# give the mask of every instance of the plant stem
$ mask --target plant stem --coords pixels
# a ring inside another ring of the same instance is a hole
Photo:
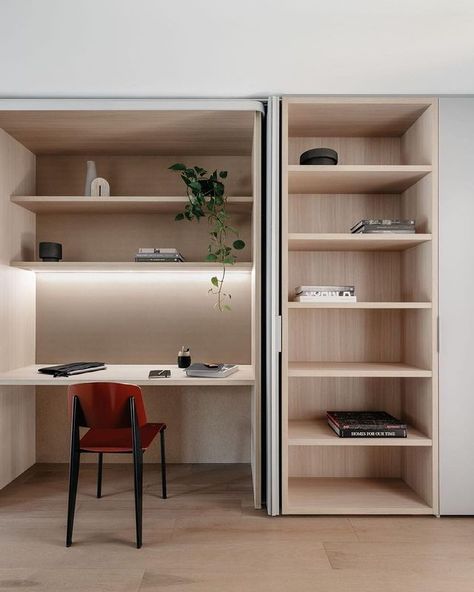
[[[217,294],[218,300],[218,307],[220,312],[224,311],[223,310],[222,299],[222,293],[223,285],[226,273],[226,267],[224,263],[223,266],[221,279],[219,282],[219,286]]]

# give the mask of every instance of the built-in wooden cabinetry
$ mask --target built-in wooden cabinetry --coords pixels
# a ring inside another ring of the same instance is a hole
[[[26,304],[1,332],[2,346],[19,352],[0,368],[6,372],[31,363],[49,364],[88,359],[113,364],[176,364],[177,352],[183,344],[190,346],[194,361],[218,361],[246,365],[246,380],[252,374],[252,386],[223,386],[220,390],[201,387],[149,387],[145,393],[150,417],[169,423],[169,454],[170,462],[252,462],[256,506],[260,504],[260,232],[262,104],[256,101],[200,101],[136,102],[123,109],[119,102],[59,102],[30,102],[31,109],[18,102],[19,107],[0,108],[1,174],[9,180],[2,185],[0,223],[9,236],[1,255],[0,277],[8,284],[10,301],[18,291],[29,290]],[[199,223],[173,220],[186,203],[184,183],[169,167],[176,162],[229,172],[225,182],[233,224],[246,244],[235,265],[227,268],[226,284],[233,297],[231,312],[218,313],[208,289],[218,266],[206,262],[209,227],[204,219]],[[37,439],[24,444],[39,462],[67,461],[68,437],[66,400],[50,387],[37,387]],[[186,259],[185,263],[134,263],[138,247],[177,247]],[[109,180],[112,197],[98,198],[84,197],[86,161],[95,160],[98,175]],[[38,260],[38,242],[53,241],[63,244],[63,262],[46,263]],[[18,410],[7,408],[6,396],[0,402],[3,417],[13,417]],[[18,317],[29,314],[29,332],[25,331]],[[16,339],[23,344],[28,356],[22,355]],[[31,404],[27,421],[35,423]],[[13,470],[4,483],[22,472]],[[152,450],[149,460],[157,460]],[[3,331],[9,331],[9,344]]]
[[[285,98],[282,105],[282,318],[282,512],[288,514],[438,514],[437,468],[438,460],[437,316],[437,202],[438,120],[436,100],[411,98]],[[387,440],[373,439],[339,439],[326,424],[325,415],[327,410],[385,410],[409,423],[408,438]],[[357,303],[344,305],[293,302],[295,286],[307,284],[356,285]],[[416,235],[350,235],[350,227],[361,218],[416,218]],[[328,147],[337,150],[340,162],[334,166],[299,166],[300,153],[315,147]]]

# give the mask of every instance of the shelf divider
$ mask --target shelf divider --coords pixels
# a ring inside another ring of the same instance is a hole
[[[341,438],[331,429],[325,419],[317,419],[313,420],[290,420],[288,430],[288,446],[391,446],[395,447],[402,446],[432,446],[432,440],[414,428],[409,425],[407,438]]]
[[[433,170],[431,165],[331,165],[288,165],[288,194],[307,194],[334,193],[338,194],[353,193],[401,193],[419,181]]]
[[[428,378],[432,377],[432,371],[420,368],[399,362],[395,363],[350,362],[289,362],[288,367],[288,375],[290,378],[295,377],[409,377]]]
[[[433,514],[433,508],[426,504],[415,491],[400,479],[368,478],[327,478],[310,477],[306,478],[290,477],[288,481],[288,506],[285,513],[292,514]]]
[[[307,302],[289,301],[287,304],[289,309],[299,310],[312,309],[395,309],[432,309],[432,302],[346,302]]]
[[[67,196],[12,196],[10,201],[36,214],[50,214],[65,213],[69,214],[90,213],[171,213],[176,212],[188,201],[186,196],[115,196],[105,197]],[[227,197],[230,208],[233,212],[250,211],[254,199],[248,196],[236,197]]]
[[[382,251],[403,251],[419,245],[423,243],[431,241],[431,234],[361,234],[327,233],[323,234],[301,233],[288,233],[288,247],[289,251]]]
[[[25,262],[13,261],[10,266],[39,273],[89,272],[132,272],[139,273],[162,272],[214,272],[220,269],[219,265],[214,263],[200,262],[107,262],[68,262],[64,261],[56,262]],[[242,262],[226,268],[227,273],[237,272],[250,273],[254,264],[250,262]]]

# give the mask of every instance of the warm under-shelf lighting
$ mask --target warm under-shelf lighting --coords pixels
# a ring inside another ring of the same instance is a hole
[[[95,284],[102,282],[105,284],[116,283],[123,283],[127,284],[143,282],[147,284],[157,283],[157,285],[182,286],[187,291],[201,289],[209,283],[210,279],[217,272],[208,270],[198,272],[194,271],[185,273],[178,271],[164,271],[141,273],[118,271],[109,271],[105,272],[99,271],[60,272],[43,272],[38,274],[38,280],[54,283],[66,284],[77,283],[79,285],[84,285],[89,282]],[[227,277],[230,284],[245,284],[249,283],[251,279],[250,270],[246,271],[235,271]]]

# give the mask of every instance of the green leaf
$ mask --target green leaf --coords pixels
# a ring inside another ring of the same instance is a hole
[[[184,164],[180,163],[175,163],[169,167],[169,170],[179,171],[183,171],[187,168]]]
[[[184,214],[182,213],[178,213],[175,217],[175,221],[179,221],[184,219]]]
[[[192,180],[192,181],[189,182],[189,186],[194,190],[198,192],[201,192],[202,188],[201,189],[201,184],[197,181]]]
[[[219,285],[219,281],[217,277],[215,276],[214,275],[211,279],[211,284],[216,287],[220,286]]]
[[[210,261],[213,262],[217,261],[217,256],[215,254],[211,253],[209,253],[206,258],[206,261]]]
[[[224,259],[224,263],[227,264],[233,265],[235,261],[234,262],[234,257],[232,257],[226,256]]]
[[[227,171],[220,171],[219,176],[221,177],[219,178],[225,179],[227,177],[228,173]]]
[[[226,303],[223,307],[224,310],[231,311],[231,307],[227,304]]]
[[[245,247],[245,243],[243,240],[239,239],[238,239],[233,242],[233,246],[236,250],[240,250],[244,248]]]

